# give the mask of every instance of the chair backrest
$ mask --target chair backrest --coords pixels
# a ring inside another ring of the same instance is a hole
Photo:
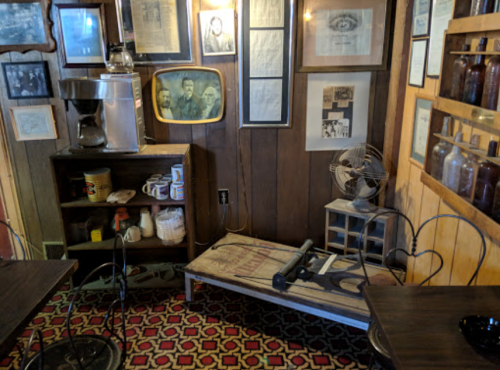
[[[472,226],[480,236],[482,244],[482,253],[475,270],[467,285],[470,285],[476,277],[483,263],[486,253],[486,245],[484,236],[477,226],[463,217],[449,214],[435,216],[425,221],[416,232],[411,220],[404,214],[396,210],[388,210],[375,215],[366,221],[357,239],[359,257],[365,277],[367,285],[371,285],[364,263],[364,258],[361,247],[364,233],[370,223],[375,221],[380,216],[388,214],[396,214],[404,219],[409,224],[412,235],[412,241],[411,254],[405,248],[395,248],[389,251],[386,256],[386,260],[390,260],[398,251],[410,257],[417,258],[425,254],[432,254],[439,258],[440,263],[439,267],[428,276],[428,277],[418,284],[420,287],[441,271],[444,262],[440,253],[431,249],[416,253],[418,236],[424,227],[434,220],[447,217],[461,220]],[[403,283],[393,271],[391,266],[387,266],[390,271],[399,284],[403,286]]]
[[[32,347],[35,335],[39,336],[38,337],[39,342],[40,346],[40,354],[41,352],[40,360],[38,363],[38,368],[39,370],[43,370],[44,361],[44,347],[43,336],[40,330],[41,329],[34,329],[31,334],[27,345],[23,355],[19,347],[18,348],[22,355],[22,360],[20,368],[20,370],[25,370],[28,363],[29,357],[29,353]]]

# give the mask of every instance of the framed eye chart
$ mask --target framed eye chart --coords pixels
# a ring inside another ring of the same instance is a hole
[[[259,127],[286,128],[291,126],[291,111],[293,83],[292,79],[293,65],[294,5],[294,0],[239,0],[239,12],[238,16],[239,32],[239,74],[240,82],[239,91],[240,113],[240,128]]]

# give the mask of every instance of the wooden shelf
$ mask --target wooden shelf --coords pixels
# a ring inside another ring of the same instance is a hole
[[[483,213],[466,200],[443,185],[437,180],[422,170],[421,177],[421,181],[459,213],[474,224],[481,228],[485,232],[493,238],[500,241],[500,225],[492,219]]]
[[[486,109],[450,99],[440,97],[436,97],[436,100],[434,104],[434,109],[475,122],[487,125],[496,129],[500,129],[500,112]]]
[[[106,159],[112,159],[116,158],[129,160],[130,159],[149,159],[153,157],[180,157],[188,155],[190,150],[190,144],[159,144],[155,145],[145,145],[140,152],[127,154],[121,153],[108,153],[104,154]],[[50,157],[54,160],[63,159],[81,159],[85,160],[92,159],[103,159],[103,153],[73,153],[69,152],[69,147],[57,152]]]
[[[126,249],[152,249],[175,248],[186,248],[187,244],[185,240],[181,243],[177,245],[172,246],[164,245],[158,237],[155,236],[150,238],[144,238],[137,242],[133,243],[126,242]],[[77,244],[72,246],[68,246],[69,251],[99,250],[113,250],[114,239],[108,239],[100,242],[88,242]]]
[[[470,153],[474,154],[483,159],[491,162],[499,166],[500,166],[500,157],[488,157],[486,151],[479,149],[471,149],[469,144],[461,142],[462,143],[456,143],[454,142],[454,138],[450,136],[449,137],[443,136],[440,134],[434,133],[434,136],[438,137],[438,138],[457,146],[469,153]]]
[[[467,52],[463,51],[453,51],[449,53],[455,55],[487,55],[485,56],[492,55],[500,55],[500,52],[488,51],[483,52],[471,51]]]
[[[494,31],[498,30],[500,22],[500,13],[491,13],[478,16],[458,18],[450,21],[448,27],[447,33],[450,34],[479,33],[484,32]]]
[[[185,204],[184,200],[177,201],[169,199],[165,200],[158,200],[155,198],[142,193],[143,192],[138,192],[135,196],[125,204],[116,203],[100,202],[91,202],[87,199],[73,201],[60,204],[61,208],[69,208],[92,207],[120,207],[143,206],[150,206],[154,205],[167,206],[179,206]]]

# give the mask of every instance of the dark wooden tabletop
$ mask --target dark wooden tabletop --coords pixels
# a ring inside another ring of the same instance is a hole
[[[500,287],[496,286],[486,287],[393,287],[369,286],[364,289],[364,295],[374,319],[378,321],[380,329],[389,342],[391,356],[394,364],[398,370],[471,369],[500,369],[499,364],[487,359],[472,348],[461,333],[458,326],[459,321],[464,317],[470,315],[484,315],[500,319]]]
[[[0,267],[0,360],[9,354],[15,345],[17,338],[36,314],[40,311],[52,296],[67,280],[76,270],[78,266],[77,260],[44,260],[42,261],[9,261],[7,265]]]

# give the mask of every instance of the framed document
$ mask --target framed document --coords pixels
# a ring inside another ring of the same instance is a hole
[[[390,30],[391,26],[392,0],[299,0],[299,17],[297,66],[298,72],[336,72],[382,70],[387,69]]]
[[[413,138],[410,158],[420,167],[423,169],[426,152],[430,121],[433,101],[431,97],[425,97],[417,94],[415,109],[413,128]]]
[[[135,65],[167,64],[172,63],[193,63],[192,28],[192,7],[191,0],[116,0],[119,23],[119,30],[120,36],[133,59]]]
[[[413,16],[412,37],[420,37],[429,36],[430,20],[430,16],[431,6],[432,0],[415,0],[414,3]]]
[[[426,62],[428,39],[424,39],[422,40],[416,40],[412,41],[411,56],[410,63],[410,67],[408,81],[408,85],[416,87],[424,87]]]
[[[57,139],[58,135],[51,105],[43,105],[39,106],[23,106],[10,108],[10,112],[15,135],[17,141],[42,140]]]
[[[427,76],[437,78],[439,77],[441,68],[442,54],[444,39],[444,31],[448,28],[448,24],[452,17],[454,5],[454,0],[434,0],[433,3],[430,36],[427,69]]]
[[[290,116],[292,100],[293,80],[293,41],[294,27],[293,18],[294,0],[239,0],[239,70],[240,82],[239,86],[240,118],[240,127],[271,127],[276,128],[291,127]]]

